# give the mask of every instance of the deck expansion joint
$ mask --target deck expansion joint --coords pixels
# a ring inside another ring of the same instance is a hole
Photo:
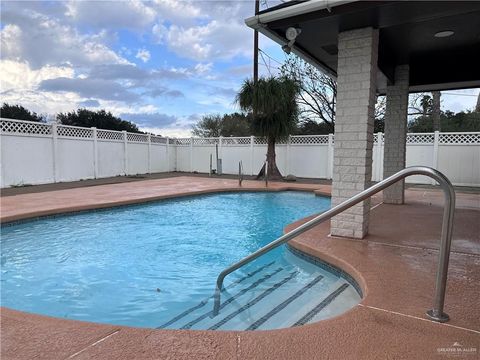
[[[376,307],[362,304],[357,304],[357,307],[358,306],[378,311],[380,311],[388,313],[405,317],[413,319],[418,320],[424,321],[433,324],[441,326],[445,326],[474,333],[476,334],[480,334],[480,331],[475,330],[446,323],[442,323],[428,319],[402,313],[389,310]]]
[[[120,332],[119,328],[111,333],[105,336],[91,344],[87,346],[73,354],[68,357],[67,359],[71,359],[79,355],[85,351],[89,349],[106,340],[116,334]]]

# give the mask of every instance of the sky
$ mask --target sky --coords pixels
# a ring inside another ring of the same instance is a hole
[[[235,96],[244,79],[252,76],[253,31],[244,24],[244,19],[253,15],[254,1],[202,1],[154,0],[147,1],[2,1],[0,28],[1,45],[0,60],[0,85],[1,101],[24,106],[30,110],[53,118],[56,113],[85,108],[92,110],[105,109],[124,119],[135,122],[142,130],[165,136],[190,136],[191,127],[207,114],[220,114],[239,111],[235,101]],[[260,35],[260,47],[264,53],[260,57],[260,75],[275,74],[285,57],[279,45]],[[442,109],[456,111],[474,108],[479,88],[459,91],[448,91],[442,95]],[[261,1],[262,7],[276,5],[275,1]]]

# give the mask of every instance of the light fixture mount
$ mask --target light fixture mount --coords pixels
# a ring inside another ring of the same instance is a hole
[[[434,37],[439,38],[443,38],[453,36],[455,32],[451,30],[443,30],[434,34]]]
[[[300,28],[290,27],[286,30],[286,38],[290,41],[295,40],[297,36],[301,33],[301,29]]]

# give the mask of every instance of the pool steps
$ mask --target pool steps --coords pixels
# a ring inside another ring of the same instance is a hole
[[[167,322],[157,328],[186,329],[234,330],[260,330],[298,326],[306,324],[339,314],[358,303],[358,295],[355,289],[346,279],[341,277],[329,278],[324,277],[321,272],[306,275],[291,268],[285,268],[275,262],[271,262],[262,266],[228,285],[222,293],[222,301],[219,314],[213,317],[213,296],[208,297],[198,304],[173,317]]]

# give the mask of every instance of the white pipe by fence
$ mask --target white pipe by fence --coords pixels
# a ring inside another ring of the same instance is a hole
[[[240,160],[253,176],[258,172],[265,160],[267,147],[264,139],[252,137],[196,138],[171,139],[159,136],[52,124],[47,124],[7,119],[1,119],[1,187],[39,184],[126,175],[173,171],[198,172],[208,173],[210,155],[215,153],[215,147],[218,143],[219,156],[222,160],[223,174],[237,174]],[[407,134],[407,166],[420,165],[432,167],[444,173],[455,185],[480,186],[480,133],[434,133]],[[292,136],[278,143],[276,148],[277,164],[284,175],[291,174],[299,177],[332,179],[333,170],[334,134],[324,135]],[[383,177],[383,133],[376,133],[374,139],[372,181],[380,181]],[[432,183],[426,177],[415,176],[408,181],[427,184]]]

